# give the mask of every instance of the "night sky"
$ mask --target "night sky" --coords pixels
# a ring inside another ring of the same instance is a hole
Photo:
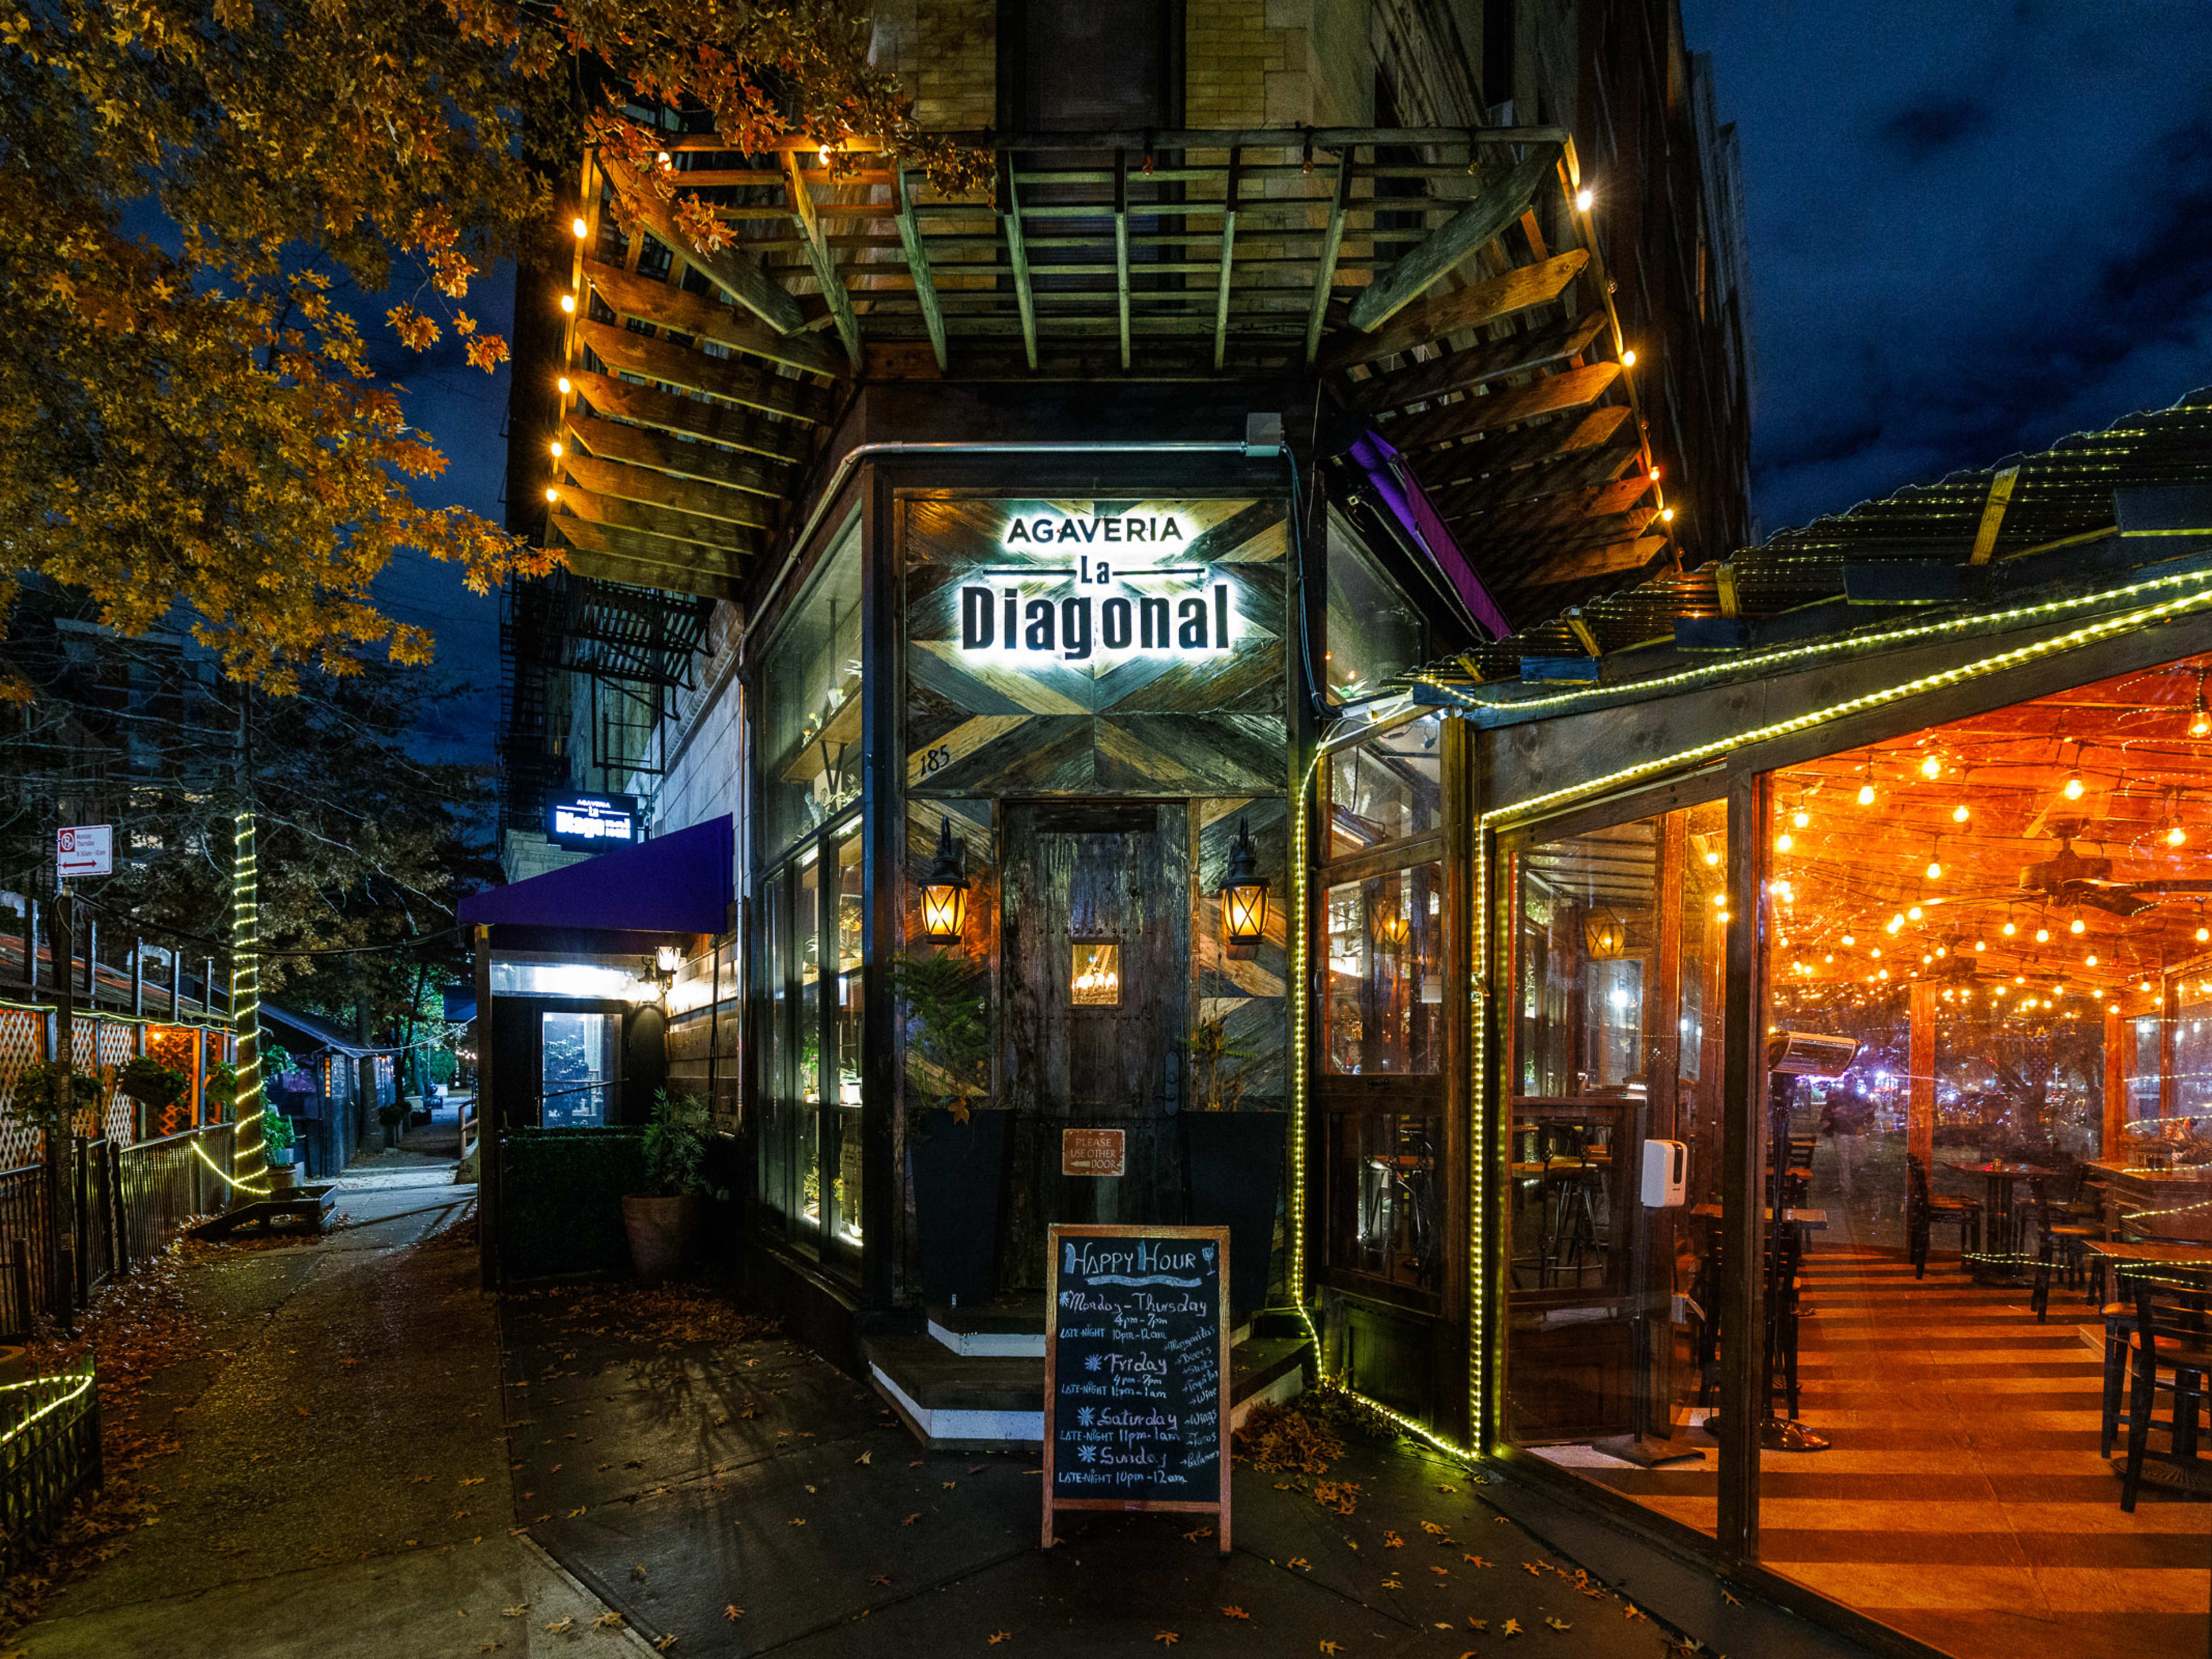
[[[1819,0],[1682,0],[1690,47],[1711,56],[1722,119],[1738,125],[1746,191],[1755,383],[1753,506],[1763,533],[2089,428],[2212,382],[2212,6],[2201,0],[2094,0],[2006,6],[1952,0],[1871,6]],[[393,568],[379,586],[399,617],[438,629],[440,665],[477,689],[444,705],[425,751],[490,763],[497,713],[496,600],[468,595],[452,569],[416,561]],[[448,350],[395,366],[452,466],[425,494],[499,517],[507,372],[484,378]],[[489,328],[506,330],[508,284],[495,277],[471,301]]]

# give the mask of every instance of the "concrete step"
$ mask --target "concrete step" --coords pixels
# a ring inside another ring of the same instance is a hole
[[[1042,1436],[1043,1384],[1042,1344],[1036,1355],[958,1352],[933,1334],[928,1335],[875,1334],[861,1339],[861,1350],[873,1386],[921,1443],[933,1449],[976,1450],[1040,1447]],[[1311,1343],[1300,1334],[1250,1336],[1231,1348],[1231,1427],[1239,1425],[1253,1406],[1293,1398],[1304,1387],[1313,1370]]]
[[[962,1307],[937,1304],[926,1310],[927,1334],[951,1352],[963,1357],[1018,1357],[1042,1359],[1045,1352],[1045,1310],[1041,1292],[1022,1297],[1003,1297],[989,1304]],[[1242,1344],[1253,1332],[1249,1322],[1231,1331],[1231,1345]]]

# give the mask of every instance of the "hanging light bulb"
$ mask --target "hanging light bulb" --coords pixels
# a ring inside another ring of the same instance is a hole
[[[1905,913],[1907,919],[1916,922],[1923,919],[1923,913],[1921,907],[1916,905],[1909,908]]]
[[[1940,759],[1932,754],[1923,759],[1919,769],[1923,778],[1932,781],[1941,776],[1942,768]]]
[[[559,305],[564,313],[573,314],[576,309],[576,301],[574,294],[563,294],[560,297]]]
[[[1705,862],[1709,867],[1717,866],[1721,863],[1721,854],[1717,851],[1708,851],[1705,855]]]
[[[2049,930],[2045,927],[2039,927],[2034,936],[2037,943],[2048,943],[2050,937]]]
[[[563,445],[556,440],[550,442],[550,448],[551,456],[556,459],[562,457],[564,453]]]
[[[1594,202],[1594,192],[1587,186],[1578,191],[1575,198],[1575,206],[1578,211],[1588,212],[1592,206]]]
[[[569,394],[573,389],[572,383],[566,375],[556,378],[556,386],[558,392],[564,396]]]
[[[2099,958],[2095,953],[2090,953],[2084,957],[2085,966],[2094,967],[2098,965]]]
[[[1633,367],[1636,361],[1636,354],[1633,349],[1625,349],[1621,353],[1621,362],[1625,367]]]
[[[1809,825],[1810,818],[1809,812],[1802,806],[1793,813],[1792,823],[1795,828],[1802,829]]]
[[[589,227],[586,219],[580,216],[572,218],[570,228],[574,236],[580,240],[588,237]]]
[[[1856,942],[1855,936],[1850,933],[1844,933],[1841,939],[1841,943],[1847,948],[1855,946]]]
[[[1870,781],[1863,784],[1857,793],[1857,804],[1862,806],[1869,806],[1875,804],[1875,790]]]
[[[1985,939],[1977,938],[1973,947],[1978,953],[1987,950]]]
[[[2002,934],[2008,938],[2014,936],[2017,932],[2016,923],[2008,918],[2002,925],[2001,930]]]
[[[2078,772],[2069,773],[2061,791],[2068,800],[2080,800],[2086,792],[2086,785]]]
[[[1887,925],[1887,931],[1893,935],[1899,933],[1905,924],[1905,917],[1900,914],[1893,916]]]
[[[2197,706],[2188,730],[2190,737],[2201,738],[2212,734],[2212,712],[2207,712],[2200,692]]]
[[[1971,815],[1969,808],[1964,803],[1955,805],[1951,815],[1954,823],[1964,823],[1968,822]]]
[[[1943,868],[1940,861],[1932,859],[1926,868],[1925,876],[1929,881],[1941,880],[1943,873]]]
[[[2069,932],[2076,936],[2086,932],[2086,925],[2082,919],[2077,915],[2069,922]]]
[[[1778,836],[1776,844],[1778,851],[1787,853],[1793,849],[1794,839],[1789,832],[1785,831]]]
[[[2166,830],[2165,839],[2167,846],[2178,848],[2185,844],[2187,838],[2186,832],[2179,823],[2173,823]]]

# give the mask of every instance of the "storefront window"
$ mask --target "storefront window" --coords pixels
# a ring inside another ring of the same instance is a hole
[[[609,1012],[546,1012],[540,1016],[540,1043],[542,1101],[540,1122],[545,1128],[599,1127],[607,1122],[620,1029],[620,1016]]]
[[[1389,678],[1425,659],[1425,633],[1421,617],[1348,525],[1332,513],[1328,528],[1325,681],[1332,697],[1346,702],[1383,691]]]
[[[1433,1074],[1440,1069],[1443,1047],[1443,866],[1431,862],[1328,888],[1326,900],[1327,993],[1323,1006],[1324,1070],[1343,1076]]]
[[[860,629],[861,550],[856,528],[831,550],[786,618],[764,656],[757,684],[762,687],[761,752],[763,757],[760,846],[773,857],[800,836],[822,826],[859,797],[860,784],[862,668]]]
[[[1720,1152],[1723,978],[1729,928],[1724,804],[1714,803],[1519,847],[1508,860],[1515,904],[1510,1057],[1506,1418],[1510,1437],[1535,1455],[1604,1481],[1708,1531],[1715,1526],[1718,1444],[1703,1428],[1718,1401],[1720,1206],[1714,1201]],[[1660,1155],[1680,1188],[1648,1203],[1641,1186],[1653,1142],[1682,1150]]]
[[[861,839],[857,826],[836,842],[836,880],[834,1094],[822,1115],[823,1159],[830,1177],[830,1203],[824,1237],[832,1248],[854,1252],[860,1244],[860,1133],[864,890]]]
[[[1430,715],[1393,727],[1369,741],[1339,752],[1328,760],[1327,791],[1331,858],[1352,857],[1379,844],[1430,834],[1440,827],[1442,796],[1441,756],[1442,716]]]

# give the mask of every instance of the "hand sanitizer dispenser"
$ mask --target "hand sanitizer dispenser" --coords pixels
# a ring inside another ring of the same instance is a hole
[[[1644,1145],[1641,1194],[1643,1206],[1651,1208],[1680,1206],[1686,1200],[1687,1146],[1683,1141],[1668,1139],[1645,1139]]]

